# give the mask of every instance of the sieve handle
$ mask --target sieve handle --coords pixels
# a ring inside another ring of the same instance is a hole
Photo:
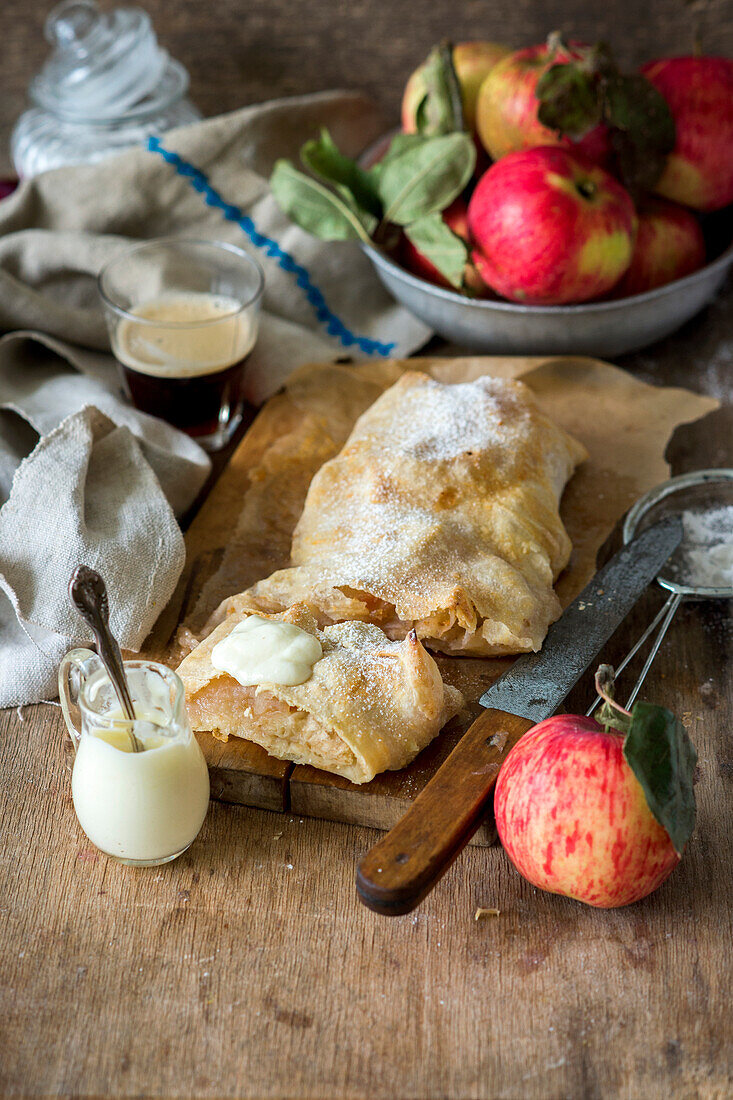
[[[668,598],[662,610],[664,614],[664,619],[642,670],[626,704],[626,709],[629,709],[635,700],[643,684],[678,608],[684,597],[678,593],[672,593]]]
[[[683,598],[682,594],[676,593],[671,593],[657,614],[633,647],[618,666],[615,671],[616,677],[621,673],[644,644],[662,624],[655,639],[652,649],[636,682],[625,708],[629,709],[636,698],[644,682],[679,606]],[[593,715],[601,701],[601,697],[596,695],[594,701],[586,713],[588,717]]]

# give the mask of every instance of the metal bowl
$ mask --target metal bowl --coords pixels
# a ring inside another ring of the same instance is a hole
[[[477,351],[502,354],[582,354],[611,357],[645,347],[678,329],[713,299],[733,262],[733,207],[707,218],[704,226],[709,252],[716,257],[697,272],[653,290],[626,298],[560,306],[530,306],[497,299],[473,299],[437,286],[410,273],[382,251],[368,245],[362,245],[384,287],[401,304],[447,340]],[[380,158],[394,133],[390,131],[361,155],[360,163],[367,167]],[[721,254],[720,241],[730,242]]]
[[[367,245],[362,245],[383,285],[395,299],[447,340],[481,352],[505,354],[582,354],[611,357],[642,348],[674,332],[712,300],[733,262],[732,242],[721,255],[693,274],[642,294],[616,300],[561,306],[530,306],[504,301],[468,298],[455,292],[438,287],[411,274],[386,255]]]

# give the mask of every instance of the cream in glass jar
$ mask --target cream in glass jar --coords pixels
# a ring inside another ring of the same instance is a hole
[[[104,853],[126,864],[155,865],[173,860],[190,846],[201,828],[208,807],[209,781],[205,759],[191,730],[185,709],[183,687],[176,673],[162,665],[143,661],[124,662],[137,720],[125,720],[111,684],[97,655],[87,650],[74,650],[66,656],[59,672],[60,699],[76,751],[72,775],[72,795],[76,814],[86,835]]]

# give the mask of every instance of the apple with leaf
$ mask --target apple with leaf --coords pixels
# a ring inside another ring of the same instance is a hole
[[[725,58],[696,56],[666,59],[650,62],[642,66],[641,72],[664,99],[674,120],[676,137],[660,178],[654,183],[654,190],[667,198],[701,211],[715,211],[733,203],[733,61]]]
[[[489,72],[510,52],[505,46],[490,41],[470,41],[448,46],[455,83],[449,73],[451,84],[451,94],[459,97],[463,123],[469,132],[474,132],[476,124],[476,104],[480,88]],[[418,133],[424,126],[424,112],[430,110],[431,81],[435,78],[432,69],[432,54],[411,75],[405,86],[401,108],[401,118],[403,133]]]
[[[554,716],[533,727],[510,751],[500,770],[495,789],[494,806],[498,834],[509,859],[524,878],[537,887],[604,909],[627,905],[644,898],[660,886],[678,864],[695,825],[694,776],[697,754],[683,726],[668,709],[637,701],[630,713],[613,701],[613,668],[600,666],[595,683],[604,702],[595,719],[569,715]]]

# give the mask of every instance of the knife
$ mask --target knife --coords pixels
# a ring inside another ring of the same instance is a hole
[[[471,726],[398,823],[362,859],[357,869],[356,886],[359,899],[369,908],[386,916],[410,912],[431,890],[475,832],[486,814],[500,766],[514,744],[534,725],[553,714],[681,541],[682,525],[679,516],[669,516],[647,529],[615,554],[550,628],[541,651],[520,657],[481,697],[480,702],[486,709]]]

